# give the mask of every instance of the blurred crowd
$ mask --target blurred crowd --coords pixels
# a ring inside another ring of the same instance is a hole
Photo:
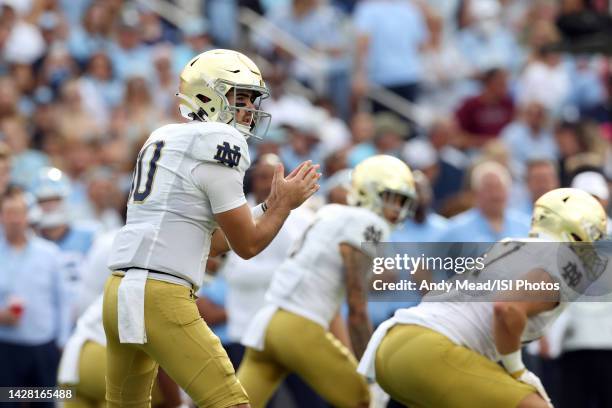
[[[77,299],[84,268],[91,268],[91,246],[121,226],[136,155],[150,132],[163,124],[182,121],[175,96],[180,70],[194,55],[213,48],[237,48],[252,56],[262,69],[272,96],[262,107],[272,113],[272,126],[263,141],[249,140],[255,166],[246,179],[247,192],[254,202],[264,200],[272,172],[266,165],[280,160],[288,170],[307,158],[322,164],[322,188],[312,207],[328,202],[345,203],[349,169],[374,154],[389,154],[405,160],[417,174],[420,205],[414,220],[409,220],[394,233],[396,241],[489,241],[527,235],[533,202],[544,193],[560,186],[581,188],[596,196],[609,211],[612,174],[612,59],[598,53],[570,54],[557,45],[568,40],[559,23],[588,12],[609,19],[609,1],[567,0],[208,0],[199,3],[200,13],[176,25],[143,2],[123,0],[0,0],[0,220],[0,353],[10,353],[7,343],[38,345],[59,339],[61,346],[82,306]],[[58,316],[58,328],[45,331],[52,320],[45,312],[46,324],[32,317],[31,327],[15,335],[14,324],[3,310],[32,298],[27,289],[34,268],[7,238],[21,235],[37,242],[27,259],[45,256],[60,249],[62,266],[42,262],[51,275],[56,267],[66,270],[66,288],[52,288],[58,296],[35,300],[44,308],[72,309],[66,323]],[[223,308],[228,284],[220,280],[207,288],[212,315],[222,324],[227,318]],[[265,18],[244,28],[238,21],[244,7]],[[409,112],[376,96],[380,88],[398,96]],[[394,305],[373,305],[373,316],[387,317]],[[27,192],[23,205],[14,201],[16,188]],[[236,337],[223,339],[226,329],[216,326],[225,344],[237,343]],[[25,277],[21,285],[8,275],[22,270]],[[307,54],[291,46],[293,39],[307,47]],[[265,275],[252,285],[264,287],[271,276]],[[28,235],[27,225],[35,224],[38,237]]]

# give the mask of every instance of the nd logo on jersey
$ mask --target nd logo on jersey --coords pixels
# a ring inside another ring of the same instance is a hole
[[[228,142],[223,142],[223,145],[217,145],[217,152],[214,159],[221,163],[230,167],[231,168],[238,166],[241,158],[240,147],[235,145],[231,148]]]

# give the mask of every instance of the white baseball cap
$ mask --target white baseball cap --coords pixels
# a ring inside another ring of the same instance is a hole
[[[586,171],[578,174],[572,179],[571,187],[580,189],[602,200],[608,200],[610,195],[609,187],[603,175],[597,172],[591,171]]]

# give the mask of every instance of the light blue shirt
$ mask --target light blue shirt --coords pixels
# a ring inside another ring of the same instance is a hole
[[[348,156],[348,162],[350,167],[354,167],[361,162],[366,159],[377,154],[377,151],[373,144],[369,142],[364,142],[355,146],[349,151]]]
[[[73,252],[78,253],[83,256],[87,254],[94,240],[96,233],[96,228],[77,225],[70,226],[68,231],[61,239],[56,242],[62,252]]]
[[[474,242],[491,243],[496,242],[504,238],[519,238],[527,236],[530,228],[530,218],[513,209],[506,209],[504,216],[503,226],[500,232],[494,231],[489,223],[478,208],[473,208],[462,213],[450,219],[447,231],[440,236],[440,242]]]
[[[364,1],[359,3],[354,13],[354,22],[359,32],[369,36],[369,46],[367,60],[367,69],[369,80],[377,84],[385,86],[403,85],[420,81],[423,74],[423,68],[420,53],[420,46],[428,39],[428,31],[423,17],[419,9],[408,1]]]
[[[543,129],[536,134],[523,122],[516,121],[511,123],[502,130],[501,137],[503,142],[508,148],[516,169],[522,176],[525,172],[527,162],[536,159],[544,159],[556,161],[558,154],[558,147],[553,135],[549,129]]]
[[[69,52],[73,57],[81,62],[85,62],[96,52],[109,50],[108,49],[111,43],[109,39],[98,35],[92,35],[79,25],[78,25],[70,27],[71,28],[67,43]]]
[[[448,224],[448,220],[436,213],[429,213],[422,224],[417,223],[411,218],[406,219],[402,225],[391,234],[391,241],[396,242],[438,242],[441,235],[446,231]]]
[[[108,54],[111,58],[117,77],[123,81],[135,76],[141,77],[146,79],[154,77],[154,68],[151,49],[143,45],[139,45],[131,49],[125,49],[113,43],[109,48]]]
[[[343,30],[342,21],[343,17],[337,9],[333,7],[325,5],[320,5],[314,8],[307,14],[298,18],[294,14],[291,4],[273,9],[268,15],[268,17],[272,23],[290,34],[310,47],[323,49],[328,48],[348,49],[350,39],[347,32]],[[333,71],[346,69],[350,66],[352,59],[351,55],[347,52],[337,57],[331,57],[329,62],[331,63],[330,67]],[[262,44],[265,46],[270,46],[267,44]]]
[[[209,284],[202,286],[198,294],[198,296],[206,298],[216,305],[223,307],[225,306],[225,301],[227,294],[227,284],[225,278],[218,276]],[[228,335],[226,322],[221,324],[212,325],[208,325],[214,333],[218,336],[222,344],[227,344],[232,343]]]
[[[0,341],[25,345],[41,345],[54,340],[61,346],[65,343],[69,335],[71,327],[69,302],[66,293],[67,286],[62,273],[60,261],[60,252],[56,245],[44,239],[31,235],[25,248],[18,251],[11,247],[6,240],[0,240],[0,258],[2,262],[0,266],[0,307],[5,308],[11,296],[18,297],[24,301],[24,312],[17,326],[6,326],[0,325]]]
[[[457,44],[461,53],[469,63],[473,65],[477,70],[483,70],[490,69],[494,67],[502,67],[510,71],[515,73],[522,67],[524,59],[524,53],[520,47],[515,37],[510,31],[500,25],[494,32],[487,36],[478,32],[478,30],[472,27],[461,30],[457,36]]]
[[[28,150],[13,156],[11,167],[11,181],[27,189],[28,189],[39,173],[42,168],[49,165],[48,157],[44,154],[35,150]]]

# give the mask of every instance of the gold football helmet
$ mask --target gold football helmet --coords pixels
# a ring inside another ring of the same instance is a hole
[[[269,96],[269,91],[264,82],[260,70],[252,60],[241,53],[235,51],[222,49],[216,49],[199,54],[187,63],[180,75],[180,82],[178,96],[181,100],[179,108],[184,117],[196,120],[227,123],[234,126],[247,138],[251,136],[261,138],[268,130],[270,119],[270,114],[260,109],[261,101]],[[233,92],[235,102],[241,91],[249,94],[254,108],[245,107],[235,103],[231,105],[227,97]],[[249,119],[250,123],[240,123],[235,120],[238,110],[250,112]]]
[[[607,216],[601,204],[589,194],[581,190],[573,188],[559,188],[546,193],[535,202],[531,225],[530,236],[544,235],[558,240],[562,242],[592,242],[603,238],[607,230]]]
[[[415,183],[411,170],[404,162],[397,158],[387,155],[376,155],[365,160],[356,166],[351,175],[351,190],[349,194],[349,204],[367,208],[385,218],[384,210],[394,198],[400,197],[401,209],[397,218],[393,223],[397,224],[413,214],[417,203]]]

